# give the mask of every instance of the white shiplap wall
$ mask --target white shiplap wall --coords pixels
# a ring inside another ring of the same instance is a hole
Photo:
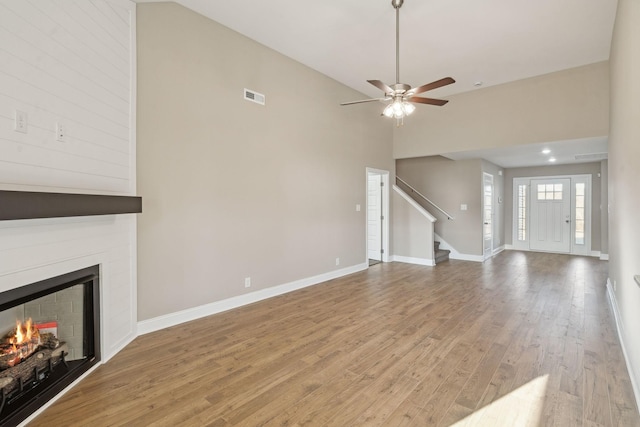
[[[135,4],[126,0],[0,0],[0,189],[13,190],[135,195]],[[134,338],[136,333],[136,215],[108,215],[110,216],[11,221],[0,221],[0,292],[94,264],[101,266],[102,320],[102,353],[105,361]],[[14,131],[15,110],[27,112],[27,134]],[[65,132],[63,141],[56,140],[56,124],[61,124]]]

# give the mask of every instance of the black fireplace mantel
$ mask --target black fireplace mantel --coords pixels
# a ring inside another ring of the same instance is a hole
[[[46,218],[87,216],[138,213],[142,213],[142,198],[135,196],[121,196],[63,193],[16,191],[8,191],[0,190],[0,220],[12,220]]]

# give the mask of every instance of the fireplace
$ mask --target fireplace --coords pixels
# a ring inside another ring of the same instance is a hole
[[[0,425],[13,426],[17,425],[100,361],[99,266],[96,265],[0,293]]]

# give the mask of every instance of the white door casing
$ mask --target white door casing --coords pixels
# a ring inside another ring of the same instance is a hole
[[[389,262],[389,250],[390,246],[389,231],[389,224],[390,196],[389,192],[390,186],[389,179],[390,176],[389,171],[366,167],[366,218],[366,254],[365,262],[370,258],[385,262]],[[376,232],[380,237],[375,237],[377,244],[374,244],[373,250],[377,252],[377,258],[372,258],[370,252],[370,240],[375,238],[369,234],[370,224],[370,217],[377,218]],[[376,211],[370,213],[369,181],[372,176],[376,176],[377,187],[378,191],[372,198],[371,203],[375,202],[379,207]]]
[[[381,200],[382,191],[381,186],[382,180],[380,174],[368,173],[367,190],[367,223],[368,245],[368,259],[382,261],[382,256],[381,252],[382,246],[382,222],[381,215],[382,211]]]
[[[483,173],[483,256],[485,260],[493,256],[493,234],[494,220],[493,216],[494,208],[494,192],[493,175],[487,173]]]
[[[555,252],[557,250],[541,249],[536,249],[536,244],[531,244],[534,228],[532,214],[532,207],[538,197],[537,188],[532,186],[532,181],[566,179],[570,179],[570,192],[567,188],[566,194],[570,196],[570,226],[569,231],[570,253],[578,255],[595,255],[591,250],[591,232],[592,178],[591,174],[576,175],[513,178],[513,210],[512,245],[514,249],[525,250],[539,250]],[[545,199],[547,194],[545,186]]]

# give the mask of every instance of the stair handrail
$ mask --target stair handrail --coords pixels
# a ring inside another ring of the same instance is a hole
[[[396,180],[399,181],[406,186],[414,193],[418,195],[427,202],[446,216],[448,220],[454,220],[454,217],[447,212],[417,190],[405,181],[398,176],[396,176]]]

